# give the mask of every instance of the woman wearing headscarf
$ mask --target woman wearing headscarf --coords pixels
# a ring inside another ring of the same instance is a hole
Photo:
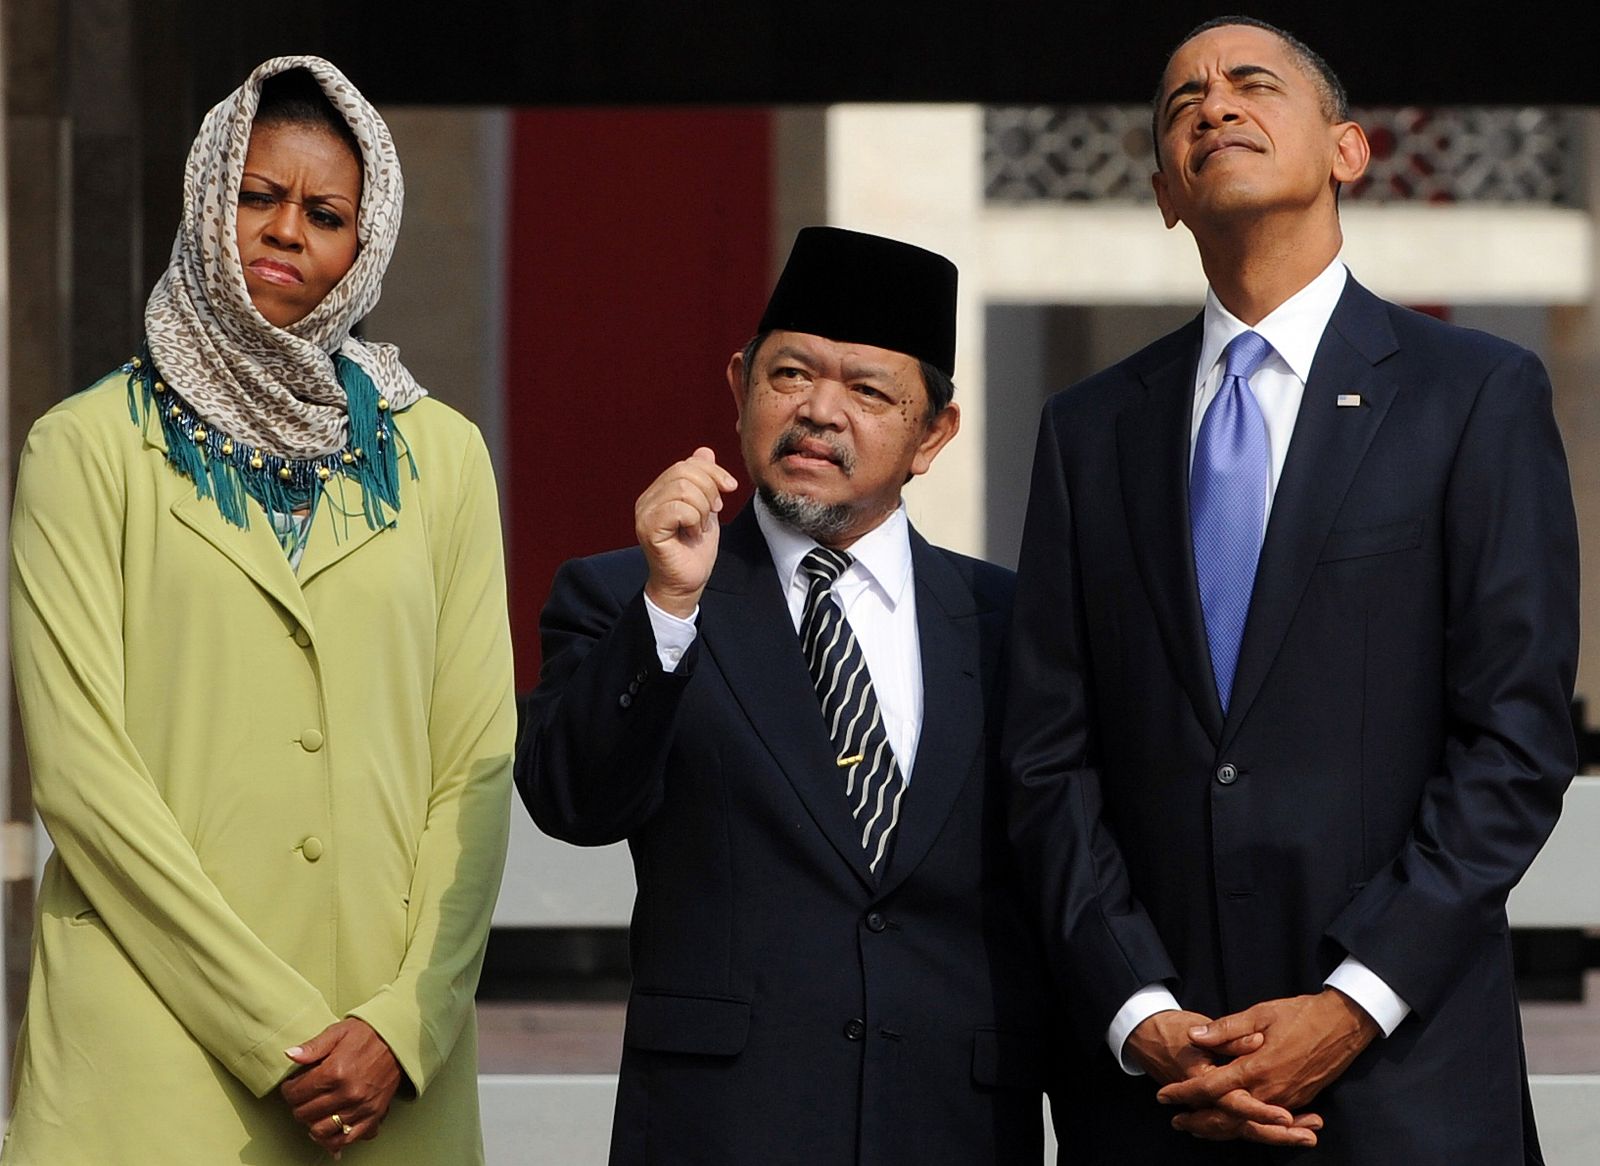
[[[496,488],[479,431],[415,383],[394,349],[350,334],[377,300],[401,216],[401,171],[383,120],[334,67],[314,57],[271,59],[207,116],[187,161],[182,222],[170,266],[147,303],[145,347],[120,370],[58,406],[34,425],[21,460],[12,531],[11,644],[37,805],[56,846],[41,883],[28,1005],[17,1056],[15,1113],[1,1155],[6,1166],[316,1162],[346,1152],[365,1164],[480,1163],[473,996],[503,862],[515,718]]]

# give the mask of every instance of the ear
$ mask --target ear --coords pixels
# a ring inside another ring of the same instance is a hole
[[[931,421],[914,455],[910,468],[910,475],[917,476],[926,473],[942,448],[956,435],[960,427],[960,406],[952,402],[944,407]]]
[[[1344,122],[1333,127],[1335,135],[1335,156],[1331,177],[1340,184],[1355,182],[1365,173],[1371,157],[1371,147],[1362,129],[1356,122]]]
[[[1173,229],[1180,221],[1179,217],[1170,202],[1167,189],[1167,175],[1159,169],[1151,174],[1152,186],[1154,190],[1157,204],[1167,229]]]
[[[746,396],[743,353],[736,350],[732,355],[726,369],[726,379],[734,400],[736,411],[736,433],[742,420],[743,407]]]

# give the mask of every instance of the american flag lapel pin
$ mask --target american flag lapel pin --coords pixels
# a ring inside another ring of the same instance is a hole
[[[1353,408],[1360,407],[1362,403],[1362,398],[1359,394],[1349,393],[1338,394],[1336,401],[1336,406],[1343,408]]]

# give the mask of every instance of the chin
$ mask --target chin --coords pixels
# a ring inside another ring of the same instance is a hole
[[[850,503],[826,503],[803,495],[778,490],[766,483],[760,483],[757,489],[762,500],[773,514],[787,525],[820,543],[829,543],[846,533],[850,528],[855,517],[855,509]]]
[[[279,307],[272,304],[264,304],[251,300],[257,310],[267,322],[277,328],[284,329],[288,328],[302,319],[307,313]]]

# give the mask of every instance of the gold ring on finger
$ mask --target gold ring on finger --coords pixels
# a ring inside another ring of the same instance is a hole
[[[351,1127],[342,1118],[339,1114],[336,1113],[330,1116],[339,1133],[347,1135],[351,1132]]]

